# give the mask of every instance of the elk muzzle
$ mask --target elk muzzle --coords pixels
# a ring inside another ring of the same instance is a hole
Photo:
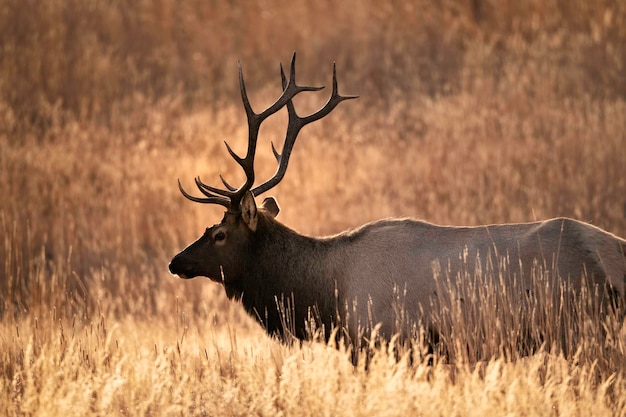
[[[182,253],[177,255],[173,258],[169,264],[169,270],[171,274],[177,275],[181,278],[186,279],[192,278],[196,276],[194,272],[194,266],[190,263],[182,258]]]

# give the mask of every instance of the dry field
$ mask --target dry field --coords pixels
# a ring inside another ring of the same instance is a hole
[[[381,217],[410,216],[448,225],[528,221],[560,216],[575,217],[626,238],[626,3],[618,0],[597,2],[445,0],[434,6],[430,2],[326,1],[247,1],[238,6],[223,0],[105,2],[66,0],[35,2],[0,0],[0,405],[9,416],[164,415],[626,416],[626,327],[611,316],[564,315],[576,328],[573,356],[561,356],[553,343],[544,345],[532,356],[520,358],[515,354],[515,326],[497,320],[519,312],[482,309],[473,323],[459,322],[447,357],[435,356],[433,365],[417,352],[396,357],[393,346],[379,348],[368,367],[351,365],[348,353],[314,341],[286,346],[268,337],[237,304],[228,302],[221,288],[207,280],[180,281],[166,271],[170,258],[221,217],[221,208],[193,204],[178,194],[177,177],[189,188],[196,174],[211,183],[222,173],[234,183],[242,178],[221,142],[226,138],[236,150],[245,146],[247,129],[237,90],[236,61],[242,60],[253,107],[264,107],[281,92],[278,65],[297,51],[300,82],[329,85],[333,60],[337,62],[341,93],[360,95],[360,99],[341,104],[329,117],[302,131],[285,179],[273,192],[282,208],[279,220],[306,235],[332,234]],[[275,167],[269,143],[284,134],[285,114],[264,125],[259,151],[259,177],[270,177]],[[328,91],[295,102],[305,112],[322,104]],[[553,311],[544,310],[542,323],[550,334]],[[474,303],[492,307],[492,298]],[[463,355],[467,346],[478,355]]]

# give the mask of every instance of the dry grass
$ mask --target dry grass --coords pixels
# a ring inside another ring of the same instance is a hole
[[[257,331],[245,332],[233,329],[234,325],[216,324],[199,317],[188,318],[178,310],[170,320],[126,318],[113,323],[103,318],[87,326],[64,326],[52,317],[22,321],[17,329],[3,330],[3,362],[14,362],[13,378],[2,378],[2,401],[9,406],[9,414],[30,415],[278,415],[463,415],[518,415],[607,416],[624,414],[623,376],[612,376],[598,383],[593,368],[579,366],[561,358],[539,355],[515,362],[491,361],[473,369],[463,364],[454,369],[441,364],[408,366],[405,358],[397,363],[393,356],[381,351],[372,361],[368,372],[351,367],[346,354],[316,343],[305,343],[302,347],[288,348],[265,338]]]
[[[238,150],[245,145],[244,115],[237,97],[236,58],[242,58],[253,104],[259,109],[279,93],[278,64],[297,50],[300,81],[328,85],[332,61],[337,61],[341,92],[361,95],[359,100],[342,104],[330,117],[303,131],[286,178],[274,192],[282,207],[280,220],[304,234],[331,234],[383,216],[413,216],[448,225],[524,221],[559,216],[574,216],[626,237],[626,26],[624,2],[522,2],[444,1],[436,8],[428,2],[392,5],[375,2],[250,2],[235,7],[226,2],[94,2],[55,0],[34,7],[26,1],[0,1],[0,314],[0,400],[9,415],[506,415],[626,415],[626,329],[609,318],[576,316],[582,342],[567,360],[546,345],[541,353],[521,359],[497,353],[500,346],[514,343],[506,335],[520,330],[514,316],[488,309],[448,338],[458,354],[453,366],[438,358],[432,366],[380,349],[367,370],[351,367],[347,354],[313,342],[287,347],[272,340],[214,285],[202,280],[182,281],[169,276],[166,265],[173,254],[221,217],[221,209],[193,205],[178,194],[176,177],[189,185],[196,174],[208,181],[223,173],[234,182],[242,179],[220,141],[227,139]],[[262,130],[259,159],[260,177],[269,176],[275,168],[268,143],[281,135],[285,120],[278,117]],[[312,109],[326,98],[322,95],[297,101],[299,108]],[[482,356],[463,355],[467,343],[485,349]],[[483,303],[502,304],[497,292],[485,292]],[[482,324],[482,342],[469,328]],[[541,325],[552,332],[548,309]]]

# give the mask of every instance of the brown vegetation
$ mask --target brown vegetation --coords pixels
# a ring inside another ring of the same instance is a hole
[[[221,217],[221,209],[195,206],[178,194],[176,178],[188,183],[197,174],[208,180],[223,172],[236,183],[239,173],[221,144],[226,138],[236,150],[245,147],[245,119],[237,94],[236,59],[243,61],[253,107],[262,108],[279,92],[278,64],[298,51],[299,80],[328,86],[331,63],[336,60],[343,92],[362,96],[302,133],[286,177],[274,193],[282,207],[280,221],[303,233],[317,235],[337,232],[383,216],[412,216],[447,225],[510,222],[569,216],[595,224],[624,238],[626,234],[626,5],[620,1],[443,1],[436,7],[427,2],[246,2],[236,7],[225,1],[154,1],[119,2],[3,0],[0,4],[0,311],[0,403],[7,404],[8,414],[117,414],[402,415],[625,415],[626,330],[614,321],[597,317],[577,318],[590,329],[576,356],[564,359],[545,352],[520,361],[498,356],[476,367],[471,356],[454,364],[455,373],[441,363],[410,366],[381,349],[368,370],[352,369],[346,354],[314,343],[288,347],[273,342],[213,285],[204,280],[181,281],[167,274],[167,261],[184,245]],[[260,177],[269,177],[275,167],[269,144],[283,130],[285,118],[265,126],[259,146]],[[473,333],[455,332],[456,344],[477,343]],[[318,101],[298,103],[313,110],[328,96],[321,92]],[[597,345],[603,325],[614,338]]]

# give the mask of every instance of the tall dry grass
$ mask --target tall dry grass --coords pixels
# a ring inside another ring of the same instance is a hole
[[[178,195],[176,177],[188,185],[196,174],[208,181],[221,173],[234,182],[242,179],[220,141],[227,139],[238,150],[245,146],[244,116],[238,98],[236,60],[241,58],[254,108],[269,104],[279,93],[278,63],[298,51],[298,78],[303,82],[328,85],[332,60],[337,62],[341,92],[362,96],[356,101],[342,104],[330,117],[302,132],[286,178],[274,192],[282,207],[280,220],[304,234],[329,234],[384,216],[411,216],[449,225],[533,220],[563,215],[587,221],[626,237],[626,82],[626,7],[620,2],[523,2],[445,1],[435,7],[429,3],[329,2],[184,2],[153,1],[119,2],[52,1],[41,3],[7,0],[0,2],[0,274],[0,401],[11,415],[159,414],[366,415],[378,414],[479,415],[625,415],[625,329],[609,317],[569,316],[581,330],[574,354],[564,359],[547,342],[537,355],[519,360],[502,352],[503,346],[514,348],[520,328],[513,307],[493,309],[507,301],[492,287],[475,306],[486,305],[447,334],[455,365],[418,363],[408,366],[409,354],[397,361],[394,347],[379,349],[366,373],[361,365],[353,370],[345,354],[316,343],[285,347],[267,338],[236,304],[229,303],[217,286],[201,281],[177,281],[165,269],[172,255],[221,217],[220,209],[195,206]],[[258,159],[261,177],[271,175],[275,167],[268,143],[281,135],[286,120],[281,115],[264,127]],[[549,310],[536,322],[552,336],[558,331]],[[323,94],[297,101],[298,108],[311,110],[326,98]]]

